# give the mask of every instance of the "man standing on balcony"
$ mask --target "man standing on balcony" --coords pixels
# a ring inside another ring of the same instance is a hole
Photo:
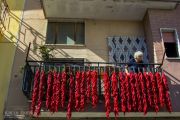
[[[128,73],[129,73],[129,72],[128,68],[131,67],[129,68],[135,72],[137,72],[141,71],[142,72],[143,71],[143,67],[144,67],[146,66],[142,63],[144,63],[143,60],[143,53],[140,51],[138,51],[134,53],[134,58],[130,59],[130,60],[126,66],[125,67],[125,72]]]

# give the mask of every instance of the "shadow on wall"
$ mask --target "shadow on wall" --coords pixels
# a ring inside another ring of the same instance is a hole
[[[174,101],[172,103],[173,111],[175,112],[179,112],[180,108],[179,99],[180,101],[180,79],[176,78],[170,74],[170,73],[165,70],[164,71],[167,77],[168,81],[168,83],[170,91],[171,101]]]
[[[29,43],[30,41],[32,44],[30,51],[33,54],[30,54],[29,58],[35,60],[40,59],[41,57],[35,49],[35,47],[36,49],[38,44],[39,44],[43,45],[41,44],[45,43],[46,37],[44,36],[40,33],[25,22],[20,19],[8,9],[6,11],[5,18],[1,20],[6,20],[6,24],[2,25],[4,26],[2,30],[1,28],[1,32],[5,38],[8,42],[17,41],[18,49],[22,50],[23,53],[26,54],[28,49]],[[12,21],[16,21],[17,23],[21,24],[21,27],[18,34],[19,38],[18,38],[13,34],[11,33],[9,29]],[[56,55],[57,54],[60,54],[65,57],[70,57],[65,51],[61,50],[55,50]],[[33,36],[31,40],[27,40],[26,36],[27,36],[29,35]],[[5,21],[2,21],[2,23],[5,23]],[[41,43],[38,43],[39,42]]]

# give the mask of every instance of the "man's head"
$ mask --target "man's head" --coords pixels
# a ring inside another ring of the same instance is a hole
[[[143,61],[143,53],[141,51],[137,51],[136,53],[135,51],[134,57],[136,61],[136,62],[140,62]]]

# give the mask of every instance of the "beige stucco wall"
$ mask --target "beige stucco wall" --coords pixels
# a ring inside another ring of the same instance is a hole
[[[64,57],[73,58],[86,58],[87,61],[94,62],[100,61],[104,62],[108,62],[108,54],[107,37],[112,36],[128,35],[129,36],[144,36],[143,27],[142,23],[141,22],[127,21],[117,21],[93,20],[84,20],[85,22],[85,45],[83,46],[68,46],[56,45],[56,49],[57,48],[62,52],[55,52],[55,56],[60,58]]]

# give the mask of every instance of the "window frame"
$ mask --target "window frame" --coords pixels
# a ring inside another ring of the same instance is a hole
[[[180,59],[180,42],[177,30],[176,28],[160,28],[160,33],[161,35],[162,45],[165,52],[164,40],[163,37],[163,32],[174,32],[175,36],[175,38],[177,46],[176,45],[178,53],[178,57],[167,57],[167,55],[165,56],[169,59],[178,59],[176,58]]]
[[[58,21],[50,20],[47,22],[47,25],[46,36],[45,45],[53,45],[68,46],[85,46],[85,42],[87,41],[85,41],[86,35],[85,30],[86,32],[85,26],[85,22],[83,21],[60,21],[62,20]],[[81,23],[83,24],[84,28],[84,39],[82,44],[75,44],[77,43],[73,44],[63,44],[57,43],[57,35],[59,30],[57,26],[56,28],[57,25],[58,27],[58,23],[64,23],[62,22],[69,23],[67,22],[72,23],[74,23],[75,27],[74,28],[74,42],[78,41],[77,40],[76,38],[77,34],[76,36],[77,32],[77,28],[76,30],[77,26],[76,24]],[[54,32],[55,37],[55,41],[54,39],[53,43],[47,43],[47,40],[48,36],[47,38],[48,32],[47,34],[48,30],[48,27],[49,23],[54,23],[55,25],[55,34]]]

